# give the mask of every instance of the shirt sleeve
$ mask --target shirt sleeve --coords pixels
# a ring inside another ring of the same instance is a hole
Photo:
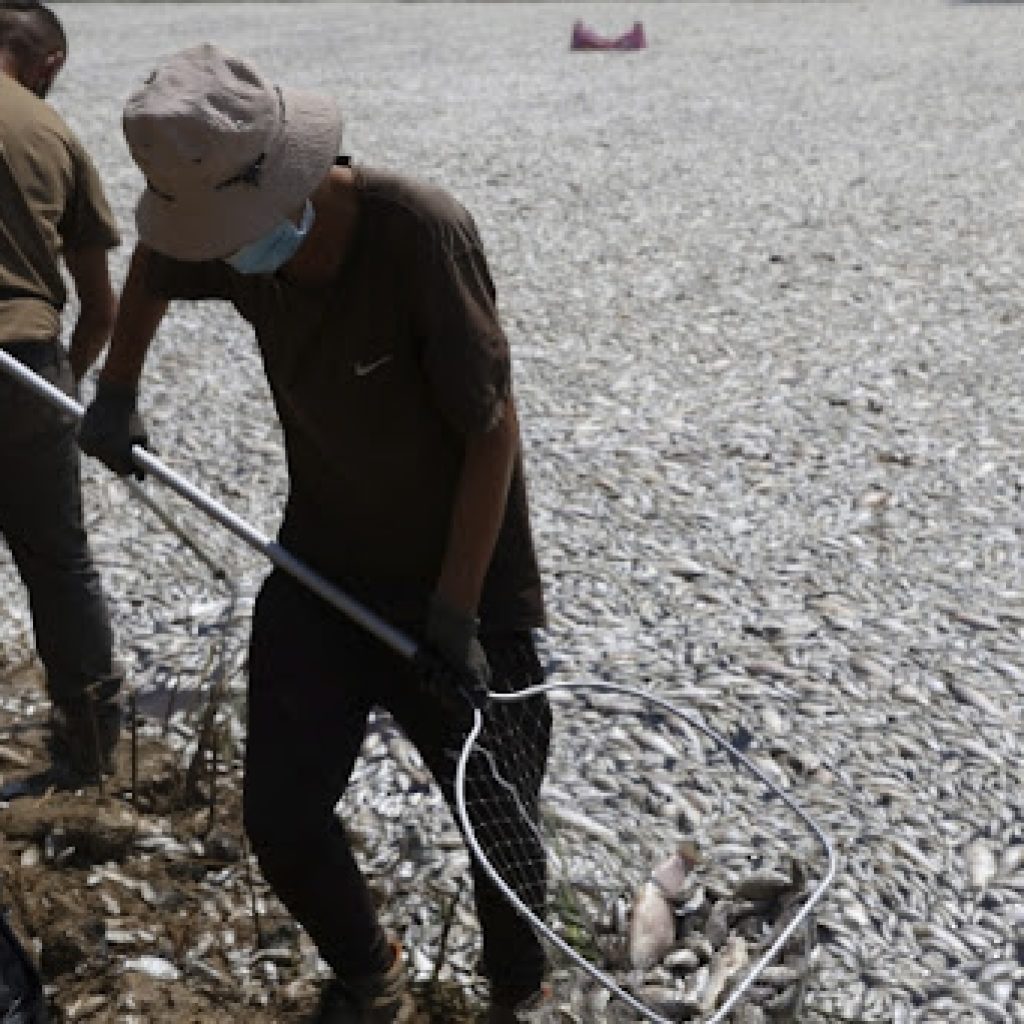
[[[423,342],[422,360],[429,387],[443,416],[457,432],[466,435],[488,432],[500,419],[511,388],[509,345],[499,321],[494,284],[475,228],[467,213],[464,222],[430,233],[418,251],[419,263],[413,270],[413,310]]]
[[[72,251],[79,249],[97,247],[108,249],[118,246],[121,240],[117,225],[105,196],[99,175],[90,157],[81,145],[72,137],[69,146],[72,163],[73,182],[59,227],[64,249]]]
[[[146,264],[146,282],[148,290],[153,294],[166,300],[183,299],[193,300],[208,299],[229,299],[229,268],[220,260],[200,261],[181,261],[153,250]]]

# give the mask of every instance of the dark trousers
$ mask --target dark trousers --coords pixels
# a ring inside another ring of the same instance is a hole
[[[392,957],[371,896],[334,809],[345,788],[364,739],[369,712],[375,704],[387,709],[419,752],[452,807],[455,761],[452,752],[461,749],[464,731],[418,683],[408,663],[281,572],[273,572],[256,602],[251,639],[244,813],[246,829],[265,878],[317,946],[321,956],[341,978],[356,979],[388,968]],[[506,841],[516,832],[517,864],[528,866],[523,900],[537,912],[543,913],[544,852],[535,831],[519,815],[536,815],[538,791],[546,762],[551,723],[548,702],[543,697],[501,706],[496,716],[502,725],[485,729],[492,750],[503,745],[495,730],[516,738],[516,791],[475,778],[470,813],[475,826],[475,805]],[[546,959],[538,938],[474,861],[472,870],[477,911],[483,935],[483,960],[495,1000],[512,1003],[534,991],[542,979]],[[542,672],[528,631],[483,640],[495,677],[494,689],[517,690],[542,681]]]
[[[89,686],[100,697],[114,696],[122,683],[113,663],[111,627],[101,582],[93,565],[82,517],[79,459],[74,422],[20,383],[0,372],[0,533],[6,541],[28,593],[38,654],[45,668],[49,695],[56,704],[75,703]],[[4,350],[69,395],[73,393],[73,379],[66,355],[59,343],[24,342],[6,346]]]

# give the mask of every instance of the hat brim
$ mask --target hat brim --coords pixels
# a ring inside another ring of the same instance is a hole
[[[239,182],[187,202],[167,199],[147,187],[136,206],[136,223],[139,239],[152,249],[182,261],[199,261],[222,258],[255,241],[297,211],[328,172],[338,154],[342,135],[341,113],[334,99],[320,94],[281,87],[285,113],[284,128],[264,160],[257,186]]]

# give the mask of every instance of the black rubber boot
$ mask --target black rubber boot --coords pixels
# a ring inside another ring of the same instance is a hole
[[[117,766],[117,749],[122,727],[122,708],[118,698],[96,699],[87,691],[81,698],[54,705],[51,721],[50,750],[55,770],[85,780],[94,780],[104,775],[114,774]]]

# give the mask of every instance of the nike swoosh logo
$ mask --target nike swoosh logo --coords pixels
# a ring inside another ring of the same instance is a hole
[[[354,363],[353,368],[354,374],[358,377],[366,376],[392,360],[393,356],[389,353],[377,359],[368,363],[358,362]]]

